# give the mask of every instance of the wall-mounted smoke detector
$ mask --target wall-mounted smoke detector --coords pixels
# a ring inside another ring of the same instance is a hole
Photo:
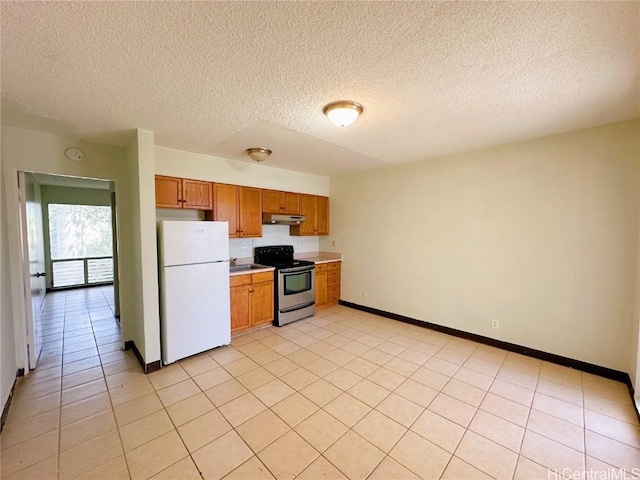
[[[67,148],[65,151],[65,156],[69,159],[75,161],[82,161],[84,156],[83,152],[79,148],[75,148],[71,147],[72,148]]]

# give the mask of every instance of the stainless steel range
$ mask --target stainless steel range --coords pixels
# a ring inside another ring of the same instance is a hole
[[[315,315],[315,264],[309,261],[297,260],[293,258],[294,252],[293,245],[280,245],[278,246],[256,247],[254,259],[256,263],[275,267],[276,271],[275,282],[275,306],[274,325],[281,326],[311,316]]]

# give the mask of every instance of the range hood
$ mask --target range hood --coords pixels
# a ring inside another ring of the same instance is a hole
[[[306,220],[306,217],[303,215],[289,215],[269,213],[263,213],[262,223],[265,224],[295,225],[298,225]]]

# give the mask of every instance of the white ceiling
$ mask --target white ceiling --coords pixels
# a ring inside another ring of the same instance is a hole
[[[640,117],[640,2],[17,2],[3,1],[1,13],[2,122],[112,143],[127,143],[132,128],[153,130],[158,145],[245,161],[244,148],[260,146],[270,148],[275,152],[265,165],[328,176],[418,160]],[[364,115],[351,127],[335,128],[321,113],[325,103],[347,98],[364,104]]]

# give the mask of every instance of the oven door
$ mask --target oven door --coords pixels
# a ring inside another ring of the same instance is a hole
[[[315,276],[314,274],[315,266],[306,266],[279,270],[278,275],[278,309],[281,310],[313,302],[315,302]]]

